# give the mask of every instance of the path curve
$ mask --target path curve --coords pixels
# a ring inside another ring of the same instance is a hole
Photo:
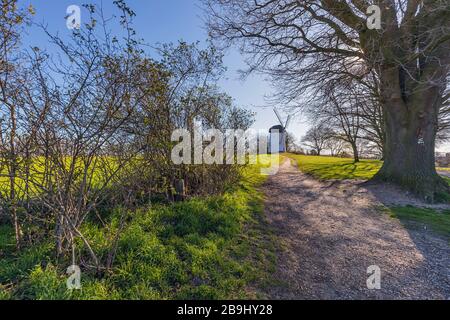
[[[321,182],[302,173],[287,161],[282,165],[278,174],[269,178],[263,187],[263,191],[266,195],[265,212],[270,226],[280,243],[277,268],[274,275],[275,285],[266,290],[265,295],[272,299],[450,299],[450,248],[448,240],[437,236],[426,230],[408,230],[397,220],[380,211],[380,203],[372,192],[360,182],[344,181]],[[381,269],[381,290],[367,290],[367,267],[377,264]]]

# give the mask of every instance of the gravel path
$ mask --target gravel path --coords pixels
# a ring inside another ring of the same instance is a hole
[[[266,215],[270,225],[280,242],[277,270],[274,277],[280,285],[274,286],[264,292],[268,298],[279,299],[450,299],[450,250],[449,241],[421,228],[406,229],[400,221],[391,218],[380,210],[383,198],[380,194],[379,186],[371,187],[357,181],[340,181],[320,182],[300,172],[287,161],[282,166],[278,175],[270,177],[263,189],[266,196]],[[372,265],[378,265],[381,269],[381,290],[367,290],[367,268]]]

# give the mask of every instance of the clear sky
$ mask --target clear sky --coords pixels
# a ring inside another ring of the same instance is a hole
[[[179,40],[190,42],[200,41],[204,43],[207,35],[202,19],[203,14],[198,0],[131,0],[127,2],[137,14],[134,23],[134,27],[140,37],[150,44],[169,42],[175,42]],[[255,75],[243,81],[239,80],[238,70],[245,69],[244,60],[236,48],[230,48],[226,54],[224,61],[225,65],[228,69],[226,76],[220,83],[221,88],[235,99],[237,105],[253,110],[256,114],[255,129],[267,129],[278,122],[271,108],[261,108],[265,103],[265,96],[269,96],[272,90],[270,84],[261,76]],[[58,32],[62,35],[70,32],[66,27],[65,15],[67,7],[74,4],[80,6],[86,3],[92,3],[103,4],[105,13],[112,12],[114,6],[112,0],[20,0],[21,5],[32,4],[36,11],[35,21],[45,23],[52,32]],[[23,44],[27,46],[35,46],[44,47],[49,42],[41,30],[32,27],[24,37]],[[304,119],[294,119],[288,129],[299,139],[307,129]],[[450,145],[445,145],[440,151],[450,152]]]

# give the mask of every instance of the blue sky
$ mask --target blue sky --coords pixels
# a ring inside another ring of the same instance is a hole
[[[188,42],[203,41],[208,37],[201,17],[203,13],[198,0],[134,0],[127,2],[137,15],[133,24],[140,37],[150,44],[169,42],[175,42],[182,39]],[[257,129],[267,129],[278,122],[271,108],[264,108],[258,107],[265,104],[265,96],[270,95],[271,89],[269,83],[265,81],[263,76],[254,75],[243,81],[239,79],[238,70],[245,69],[244,60],[236,48],[230,48],[225,56],[224,63],[228,70],[225,77],[220,83],[221,88],[235,99],[237,105],[253,110],[256,114],[256,122],[254,126]],[[113,0],[45,0],[19,0],[22,5],[32,4],[36,11],[34,22],[44,22],[52,32],[58,32],[62,35],[69,34],[64,17],[66,16],[66,10],[69,5],[81,5],[87,3],[102,3],[106,14],[113,13]],[[37,28],[31,28],[24,37],[22,45],[45,47],[48,41],[45,35]],[[306,127],[297,120],[291,122],[290,129],[298,138],[304,134]],[[83,13],[86,15],[82,8],[82,21]]]

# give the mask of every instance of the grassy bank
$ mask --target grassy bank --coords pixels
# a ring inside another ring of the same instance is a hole
[[[439,235],[448,238],[450,241],[450,210],[439,211],[425,208],[418,208],[410,206],[405,206],[403,207],[392,207],[390,208],[384,207],[380,210],[393,218],[398,219],[408,228],[428,229]]]
[[[120,237],[114,267],[109,273],[99,276],[82,269],[82,290],[70,292],[66,288],[65,270],[70,263],[57,263],[53,255],[53,245],[51,241],[38,243],[26,249],[18,256],[14,254],[14,237],[10,226],[0,226],[0,298],[5,299],[210,299],[257,298],[251,287],[263,286],[268,282],[275,263],[273,243],[262,216],[262,196],[256,188],[265,179],[259,175],[259,169],[255,166],[247,169],[239,185],[233,186],[222,196],[196,199],[167,206],[154,206],[127,213],[127,224]],[[112,246],[111,231],[119,228],[120,207],[106,218],[105,226],[94,222],[85,223],[83,233],[90,239],[95,250],[101,257]],[[83,248],[80,242],[77,256],[83,256]]]

